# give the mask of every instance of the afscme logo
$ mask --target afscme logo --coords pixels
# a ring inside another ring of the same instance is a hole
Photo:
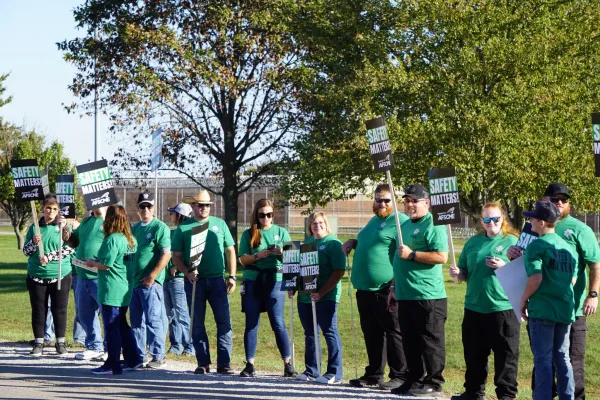
[[[105,194],[100,197],[92,199],[91,200],[91,204],[92,206],[99,205],[109,202],[110,202],[110,194],[111,193],[107,192]]]
[[[309,283],[305,283],[304,288],[304,290],[316,290],[317,288],[317,277],[316,277]]]
[[[68,206],[66,206],[61,208],[61,214],[64,216],[69,216],[70,212],[69,208],[71,207]]]
[[[389,154],[383,159],[382,160],[378,160],[378,164],[379,168],[390,166],[391,166],[391,154],[387,153]]]
[[[30,191],[22,193],[22,199],[33,198],[37,198],[39,194],[39,189],[37,188],[35,188]]]
[[[450,220],[455,218],[455,207],[453,207],[447,210],[448,211],[438,213],[438,220]]]

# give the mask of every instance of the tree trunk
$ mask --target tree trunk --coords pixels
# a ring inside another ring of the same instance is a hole
[[[237,250],[238,238],[237,224],[238,208],[238,198],[239,194],[237,188],[237,181],[235,175],[224,178],[224,187],[222,192],[224,207],[224,219],[234,240],[236,248]]]
[[[18,227],[14,226],[13,227],[14,231],[17,237],[17,241],[18,249],[21,250],[23,249],[23,244],[24,246],[23,240],[24,242],[24,237],[23,232],[18,229]]]

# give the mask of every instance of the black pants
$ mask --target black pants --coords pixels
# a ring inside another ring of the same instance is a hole
[[[357,290],[356,297],[362,331],[364,336],[369,365],[365,368],[365,377],[372,378],[382,382],[386,363],[390,365],[389,379],[399,378],[404,380],[407,366],[402,343],[402,338],[397,313],[388,311],[387,306],[387,299],[390,291],[389,286],[378,291],[369,291]]]
[[[465,384],[466,393],[474,398],[485,399],[485,388],[488,372],[488,359],[490,352],[494,351],[494,383],[496,387],[497,398],[516,398],[518,390],[517,383],[520,331],[520,324],[512,310],[483,314],[465,308],[462,326],[462,337],[466,367]]]
[[[444,327],[447,316],[447,298],[434,300],[398,300],[398,313],[401,332],[403,333],[403,346],[408,366],[407,381],[411,383],[423,383],[440,391],[444,380],[442,375],[445,365],[445,334]]]
[[[584,372],[586,341],[586,337],[588,328],[586,322],[586,316],[576,317],[575,322],[571,325],[570,334],[570,358],[573,370],[575,385],[575,400],[583,400],[586,398],[585,393],[585,381]],[[532,373],[532,391],[535,386],[535,368]],[[553,386],[553,393],[555,397],[557,395],[556,384],[554,381]],[[528,335],[529,333],[529,325],[527,325]]]
[[[50,283],[43,283],[35,282],[29,275],[26,280],[26,283],[29,294],[32,313],[32,329],[34,334],[34,338],[43,338],[48,307],[48,298],[51,298],[51,311],[54,322],[55,334],[57,338],[64,338],[66,330],[68,299],[72,281],[72,275],[70,273],[61,280],[61,288],[59,291],[57,286],[58,282]]]

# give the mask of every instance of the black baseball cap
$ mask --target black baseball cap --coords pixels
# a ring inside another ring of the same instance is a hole
[[[568,188],[566,185],[556,182],[555,183],[551,183],[547,188],[544,194],[545,197],[554,197],[558,194],[563,194],[569,197],[570,197]]]
[[[147,192],[142,192],[138,197],[137,202],[138,206],[142,204],[142,203],[146,203],[152,205],[154,205],[154,199],[152,194]]]
[[[533,211],[527,211],[523,212],[524,217],[533,218],[541,220],[552,223],[556,222],[560,216],[560,212],[556,205],[549,201],[537,201],[535,207]]]
[[[401,197],[403,198],[410,197],[416,200],[423,199],[429,199],[429,193],[425,187],[419,184],[415,184],[410,186],[406,189],[405,194]]]

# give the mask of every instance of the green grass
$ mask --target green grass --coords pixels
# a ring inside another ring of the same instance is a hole
[[[0,237],[0,283],[0,339],[23,342],[32,339],[29,298],[25,286],[26,269],[25,265],[26,259],[16,247],[16,237],[6,235]],[[461,325],[466,284],[452,284],[447,274],[448,318],[445,328],[447,357],[444,375],[447,382],[443,389],[448,393],[462,393],[464,371],[463,348],[461,338]],[[354,329],[351,322],[351,300],[347,293],[348,282],[344,277],[343,284],[343,294],[339,307],[338,323],[343,346],[344,378],[349,380],[355,376],[353,352],[353,332],[356,352],[357,368],[358,375],[362,375],[367,358],[354,297],[352,303],[354,310]],[[586,354],[586,380],[588,398],[600,398],[600,342],[596,339],[600,333],[600,323],[596,316],[589,319],[588,346]],[[282,364],[266,314],[262,314],[256,358],[257,369],[271,371],[282,371]],[[245,362],[243,345],[244,317],[240,310],[240,296],[238,290],[230,297],[233,326],[233,340],[234,346],[232,362],[233,366],[241,369]],[[524,324],[521,331],[521,353],[519,367],[520,398],[531,398],[530,383],[532,359]],[[300,322],[296,313],[294,321],[296,365],[298,369],[302,369],[304,351],[303,334]],[[207,315],[206,324],[211,342],[211,353],[216,355],[215,344],[216,330],[210,307]],[[489,383],[487,390],[488,398],[494,398],[493,384]],[[493,363],[490,362],[489,382],[493,381]],[[74,314],[72,296],[69,306],[70,319]],[[67,325],[67,338],[72,337],[72,325]],[[168,356],[169,358],[194,362],[188,358]],[[464,241],[456,240],[455,245],[457,249],[462,247]],[[286,311],[286,324],[289,324],[289,302]],[[341,237],[342,242],[348,237]],[[326,349],[323,341],[322,348]]]

